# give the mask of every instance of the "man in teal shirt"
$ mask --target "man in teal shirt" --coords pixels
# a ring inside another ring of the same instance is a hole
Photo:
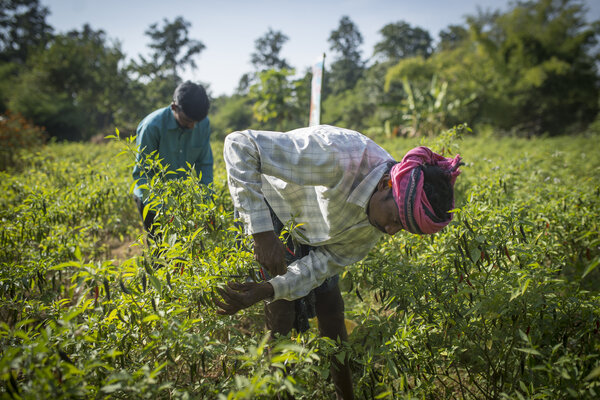
[[[185,176],[184,172],[176,170],[182,168],[187,170],[187,163],[193,166],[195,170],[201,177],[200,182],[205,185],[211,184],[213,180],[213,156],[209,141],[210,135],[210,125],[207,117],[209,106],[209,100],[204,87],[188,81],[179,85],[174,92],[173,101],[170,106],[156,110],[144,118],[137,127],[137,136],[136,141],[138,148],[137,161],[133,171],[133,177],[136,182],[134,190],[134,198],[143,221],[145,229],[150,233],[155,214],[149,210],[144,220],[143,210],[148,201],[148,192],[140,187],[148,183],[154,175],[153,171],[144,167],[144,158],[156,151],[163,164],[168,166],[168,170],[176,173],[167,175],[167,179],[177,179]]]

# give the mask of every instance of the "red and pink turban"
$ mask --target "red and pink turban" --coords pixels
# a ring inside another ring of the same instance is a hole
[[[452,219],[452,213],[448,219],[443,220],[437,217],[431,205],[428,200],[423,187],[424,182],[422,168],[424,164],[438,166],[449,174],[452,188],[460,172],[459,167],[461,159],[459,155],[453,158],[447,158],[435,153],[428,148],[422,146],[410,150],[403,158],[401,162],[394,165],[390,172],[393,196],[398,206],[401,223],[404,229],[414,234],[429,234],[437,232],[444,228]],[[451,206],[454,207],[454,199]]]

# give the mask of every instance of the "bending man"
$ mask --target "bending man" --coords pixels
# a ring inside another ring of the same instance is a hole
[[[393,235],[402,229],[419,234],[436,233],[449,223],[451,216],[448,212],[453,206],[453,184],[459,172],[460,157],[445,158],[424,147],[412,149],[399,164],[382,148],[358,132],[323,125],[295,130],[287,133],[260,131],[234,132],[225,138],[224,153],[229,187],[235,208],[245,226],[246,233],[253,235],[255,259],[262,265],[266,280],[260,283],[231,283],[220,292],[224,302],[217,302],[221,314],[233,314],[262,300],[266,300],[265,311],[268,328],[275,333],[286,334],[293,328],[299,331],[308,329],[307,319],[317,315],[320,334],[335,339],[346,340],[347,336],[344,320],[344,305],[338,285],[338,274],[347,266],[364,258],[383,234]],[[347,365],[340,365],[333,362],[332,375],[338,396],[347,399],[353,398],[351,375]],[[301,226],[292,231],[293,239],[284,244],[278,239],[282,226],[291,219]]]

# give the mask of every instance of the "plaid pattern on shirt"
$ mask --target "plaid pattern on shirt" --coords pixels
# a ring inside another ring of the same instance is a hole
[[[369,200],[379,181],[394,160],[389,153],[365,136],[357,132],[330,126],[323,125],[294,130],[287,133],[251,130],[232,133],[225,138],[224,155],[228,176],[228,182],[234,205],[249,234],[273,230],[272,221],[266,200],[280,220],[285,223],[293,218],[297,224],[304,224],[298,228],[306,240],[296,235],[298,242],[317,247],[305,257],[289,265],[286,274],[274,277],[269,281],[274,287],[274,300],[282,299],[293,300],[304,296],[317,287],[327,278],[341,272],[343,268],[364,258],[383,234],[368,222],[366,210]]]

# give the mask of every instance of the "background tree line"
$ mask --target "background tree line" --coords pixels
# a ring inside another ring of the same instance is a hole
[[[362,34],[350,18],[344,16],[330,34],[324,81],[321,122],[371,133],[385,133],[389,135],[431,135],[455,124],[465,122],[476,127],[489,127],[496,132],[515,132],[529,135],[574,133],[589,128],[600,129],[598,119],[600,81],[598,72],[600,21],[587,22],[585,6],[574,0],[541,0],[515,3],[509,11],[480,12],[467,17],[462,25],[451,25],[439,32],[437,40],[426,30],[401,20],[387,24],[379,30],[381,36],[367,59],[362,52]],[[140,119],[155,108],[166,106],[185,69],[196,69],[196,57],[206,48],[201,41],[189,37],[190,23],[181,17],[152,24],[145,32],[149,39],[150,56],[128,61],[119,44],[107,37],[106,32],[85,25],[80,29],[58,34],[46,21],[49,11],[36,0],[1,0],[0,5],[0,113],[18,113],[59,139],[80,140],[119,129],[126,134],[133,133]],[[308,125],[311,70],[297,71],[279,54],[289,37],[270,28],[256,42],[250,59],[254,69],[240,77],[236,93],[213,99],[210,117],[216,136],[244,128],[286,130]]]

